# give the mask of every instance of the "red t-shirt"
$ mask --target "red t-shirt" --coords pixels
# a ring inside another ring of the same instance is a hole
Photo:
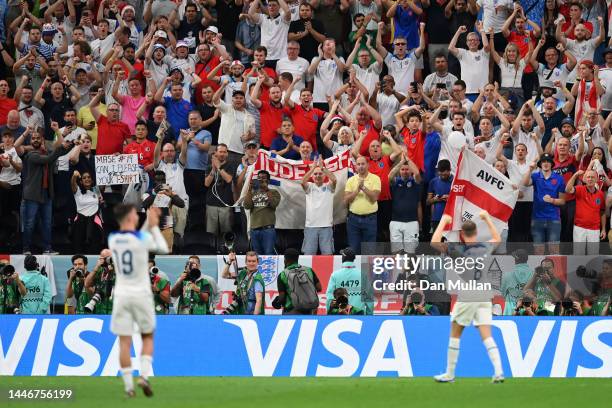
[[[131,134],[128,125],[122,122],[110,123],[105,115],[100,115],[98,122],[98,140],[96,152],[97,155],[120,153],[123,151],[123,144],[124,140],[131,138]]]
[[[282,105],[279,107],[272,106],[269,102],[263,102],[259,109],[260,115],[260,127],[261,135],[260,142],[263,147],[270,148],[273,139],[278,135],[277,130],[281,124],[283,115],[289,115],[289,111]]]
[[[381,182],[381,192],[379,196],[378,201],[391,200],[390,185],[388,178],[389,174],[393,166],[393,162],[391,161],[390,156],[382,156],[380,160],[373,160],[368,156],[366,156],[368,160],[369,166],[369,172],[376,175],[380,178]]]
[[[219,66],[220,61],[218,56],[212,56],[206,64],[198,62],[195,67],[195,73],[200,77],[202,81],[196,86],[195,94],[195,98],[198,105],[202,104],[204,102],[202,98],[202,89],[206,86],[210,85],[215,92],[219,88],[219,84],[211,80],[206,79],[208,75],[218,64]]]
[[[259,99],[263,102],[268,102],[269,100],[269,87],[265,85],[261,85],[261,94]],[[266,67],[264,67],[264,70],[269,77],[273,79],[276,83],[277,76],[276,72],[272,68]],[[244,74],[248,77],[252,70],[252,68],[246,69]],[[257,75],[253,75],[256,79],[257,79]]]
[[[290,114],[295,128],[295,134],[300,136],[306,141],[310,142],[314,151],[317,151],[317,137],[319,126],[319,122],[324,116],[325,112],[316,108],[310,108],[309,110],[305,110],[301,105],[296,104],[293,109],[290,110]]]
[[[553,167],[552,171],[562,176],[565,184],[566,185],[575,172],[579,169],[579,162],[576,160],[574,155],[570,154],[564,162],[560,162],[558,158],[558,154],[555,150],[554,159],[555,163]],[[565,193],[566,201],[574,200],[574,195]]]
[[[146,138],[141,144],[136,141],[134,141],[123,147],[123,154],[138,154],[138,163],[144,167],[145,167],[153,163],[154,155],[154,151],[156,144]]]
[[[579,227],[591,230],[600,230],[601,211],[605,211],[605,197],[603,192],[599,188],[593,193],[588,191],[587,187],[583,185],[575,186],[575,196],[576,204],[574,224]]]
[[[7,122],[7,118],[9,111],[18,109],[17,108],[17,103],[15,99],[9,98],[1,98],[0,101],[0,125],[5,125]]]
[[[588,31],[592,34],[594,29],[593,28],[593,24],[582,19],[581,20],[581,24],[583,24]],[[563,23],[562,28],[561,28],[564,33],[569,29],[571,25],[571,22],[568,18],[564,24]],[[565,36],[567,37],[565,38],[574,40],[576,39],[574,30],[573,31]]]
[[[426,137],[421,130],[419,130],[413,134],[410,134],[409,128],[404,127],[400,133],[402,135],[404,143],[407,149],[408,158],[414,162],[421,171],[425,171],[424,155],[424,151],[425,141]]]
[[[532,31],[528,31],[527,35],[518,33],[513,30],[507,38],[508,43],[512,43],[516,44],[519,50],[520,57],[523,58],[528,54],[529,50],[529,43],[531,42],[535,48],[536,39]],[[528,62],[524,70],[524,73],[530,73],[534,71],[531,65]]]
[[[380,129],[377,129],[373,120],[369,120],[368,122],[363,125],[358,125],[358,132],[364,131],[364,129],[368,131],[363,142],[362,142],[360,150],[360,154],[364,156],[369,156],[368,152],[370,143],[374,140],[378,140],[379,136]]]

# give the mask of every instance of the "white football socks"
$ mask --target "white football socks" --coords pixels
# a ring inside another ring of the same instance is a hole
[[[495,341],[492,337],[489,337],[483,341],[483,342],[487,350],[488,355],[494,367],[495,374],[496,376],[503,375],[500,353]]]
[[[148,378],[151,374],[152,370],[152,356],[143,354],[140,358],[141,367],[140,368],[140,374],[143,379],[148,380]]]
[[[134,389],[133,378],[132,369],[133,368],[130,367],[126,368],[122,368],[121,371],[122,376],[124,384],[125,391],[128,392],[133,390]]]
[[[448,350],[447,357],[447,367],[446,374],[451,377],[455,377],[455,370],[459,354],[460,344],[460,339],[451,337],[449,340]]]

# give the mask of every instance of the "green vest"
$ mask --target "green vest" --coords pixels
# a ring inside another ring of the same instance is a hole
[[[364,311],[360,308],[355,306],[351,306],[351,308],[349,311],[349,315],[364,315]],[[339,315],[339,309],[336,307],[330,309],[328,314],[331,315]]]
[[[21,297],[16,282],[11,280],[3,279],[0,283],[0,314],[4,314],[8,313],[12,314],[15,308],[19,308]]]
[[[76,303],[75,308],[75,314],[85,314],[84,306],[88,303],[91,298],[87,292],[84,287],[84,278],[78,280],[76,277],[71,283],[72,290],[75,298]]]
[[[259,271],[253,273],[250,278],[246,268],[243,268],[238,271],[236,294],[239,300],[238,314],[246,314],[249,299],[248,298],[248,293],[255,282],[259,282],[264,289],[263,298],[260,309],[260,314],[264,315],[265,309],[265,282],[262,275]]]
[[[101,300],[97,303],[95,307],[94,314],[112,314],[113,301],[108,292],[106,292],[106,281],[102,281],[102,276],[105,271],[105,267],[99,267],[95,272],[94,281],[94,285],[96,292],[99,288],[104,294]],[[111,287],[114,287],[115,281],[115,277],[114,272],[110,281],[112,282]]]
[[[179,299],[179,314],[181,310],[189,308],[191,312],[190,314],[197,315],[204,315],[209,314],[210,290],[210,284],[204,277],[195,282],[196,286],[199,288],[201,293],[205,292],[209,293],[209,302],[203,302],[200,297],[191,287],[192,286],[183,281],[182,284],[182,293]]]
[[[159,293],[154,292],[154,300],[155,310],[156,314],[169,314],[169,305],[162,300]],[[160,292],[169,285],[169,281],[165,279],[160,277],[155,285],[155,286]]]
[[[285,311],[291,311],[293,308],[291,297],[291,290],[288,284],[288,280],[286,271],[297,269],[301,267],[305,268],[306,271],[309,275],[314,284],[314,273],[312,269],[308,267],[300,265],[296,263],[286,267],[281,273],[278,278],[282,281],[286,288],[287,292],[285,299],[285,303],[284,308]]]
[[[410,304],[409,304],[407,308],[403,313],[405,315],[422,315],[418,313],[417,312],[412,303]],[[432,307],[432,305],[428,303],[425,303],[424,306],[426,313],[430,313],[430,311]]]

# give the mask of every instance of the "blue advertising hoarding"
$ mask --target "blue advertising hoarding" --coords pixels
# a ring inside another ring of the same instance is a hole
[[[444,371],[449,331],[449,317],[285,317],[163,316],[158,318],[154,362],[154,375],[161,376],[430,376]],[[109,331],[110,316],[53,316],[0,316],[0,375],[84,375],[118,375],[118,341]],[[506,375],[517,377],[612,377],[612,319],[592,317],[566,318],[508,318],[494,318],[493,334],[500,350]],[[492,375],[492,368],[477,331],[473,328],[465,331],[462,341],[457,371],[458,376],[486,377]],[[133,355],[139,355],[141,343],[135,335]],[[133,367],[138,368],[138,358],[133,358]]]

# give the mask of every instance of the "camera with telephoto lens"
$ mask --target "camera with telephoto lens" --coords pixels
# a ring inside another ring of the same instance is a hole
[[[0,276],[7,278],[11,277],[15,272],[15,269],[13,265],[9,264],[6,264],[0,268]]]
[[[201,271],[197,268],[192,268],[187,271],[187,275],[185,279],[186,280],[190,282],[195,283],[201,276]]]
[[[581,265],[577,267],[576,272],[576,276],[581,278],[590,279],[597,279],[598,274],[596,270],[591,269],[587,269],[584,265]]]
[[[418,292],[415,292],[410,295],[410,303],[411,303],[415,305],[420,305],[423,299],[423,295],[422,294]]]
[[[232,294],[232,303],[228,305],[228,307],[221,313],[226,315],[231,314],[238,314],[239,311],[242,304],[242,301],[235,291]]]
[[[149,271],[150,278],[152,285],[154,282],[154,280],[157,275],[159,272],[159,268],[155,267],[157,266],[152,266]]]
[[[95,308],[98,303],[104,299],[110,298],[113,288],[112,269],[112,265],[109,263],[107,263],[108,271],[109,272],[108,277],[96,285],[94,294],[88,303],[84,307],[85,313],[94,313]],[[107,257],[105,261],[108,259],[111,257]],[[112,259],[109,261],[112,262]]]
[[[336,300],[336,305],[338,308],[338,309],[342,310],[347,308],[349,303],[348,297],[344,295],[340,295]]]
[[[78,278],[83,278],[85,274],[84,270],[80,269],[81,268],[77,269],[72,268],[67,271],[67,277],[70,278],[70,274],[71,274],[73,270],[75,273],[75,277]]]
[[[235,234],[232,232],[227,232],[223,235],[224,245],[224,246],[228,253],[234,252]]]

